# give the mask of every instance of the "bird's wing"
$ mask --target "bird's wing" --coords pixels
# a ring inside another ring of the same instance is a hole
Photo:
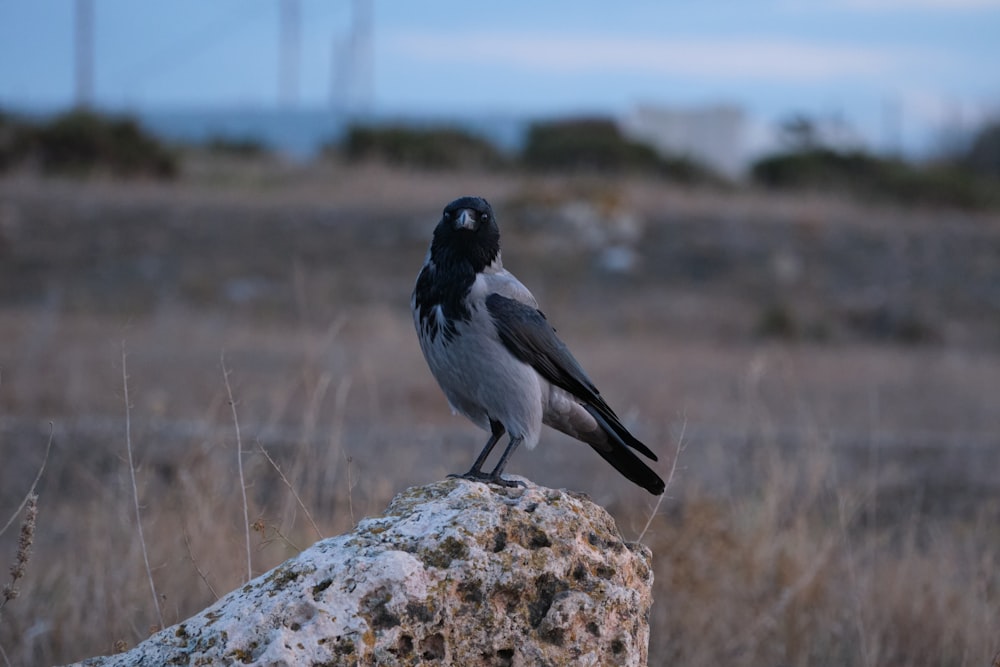
[[[601,419],[612,432],[619,436],[624,443],[656,461],[655,454],[628,432],[618,417],[602,398],[595,386],[540,311],[521,302],[493,292],[485,298],[486,307],[496,326],[500,340],[515,357],[534,368],[539,374],[551,383],[572,394]]]
[[[495,272],[481,274],[482,280],[482,290],[480,298],[484,299],[493,293],[502,296],[520,303],[533,309],[537,309],[537,302],[531,292],[511,273],[503,268]]]

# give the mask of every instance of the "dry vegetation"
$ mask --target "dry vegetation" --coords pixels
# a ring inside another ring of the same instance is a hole
[[[159,623],[139,540],[127,448],[122,347],[126,343],[131,444],[145,546],[164,624],[180,621],[245,581],[248,511],[253,573],[261,573],[322,536],[346,531],[362,516],[378,513],[399,490],[466,468],[484,435],[449,412],[419,354],[408,313],[408,295],[440,206],[459,193],[482,193],[495,202],[505,231],[507,264],[532,286],[549,316],[610,400],[660,456],[664,475],[679,454],[668,496],[659,505],[576,445],[550,432],[535,452],[520,452],[508,469],[543,484],[585,491],[613,511],[626,538],[642,537],[653,549],[656,585],[650,665],[988,665],[1000,646],[1000,410],[1000,219],[938,211],[859,208],[845,202],[666,189],[656,184],[399,172],[377,169],[187,164],[185,177],[173,186],[8,179],[0,183],[0,516],[4,523],[27,495],[54,424],[52,452],[40,484],[34,546],[16,597],[0,611],[0,648],[13,666],[67,662],[139,642]],[[599,268],[606,245],[617,244],[638,256],[635,273],[614,275]],[[19,540],[16,520],[0,538],[0,558],[13,563]],[[599,220],[556,213],[563,203],[588,200]],[[238,408],[241,459],[226,377]],[[248,504],[243,504],[237,460],[242,461]]]

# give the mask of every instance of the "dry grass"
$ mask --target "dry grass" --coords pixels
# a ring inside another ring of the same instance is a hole
[[[849,478],[840,473],[833,451],[814,441],[808,454],[764,445],[763,464],[753,466],[755,491],[739,492],[717,488],[680,493],[646,539],[658,561],[651,653],[665,664],[794,665],[985,665],[997,646],[1000,623],[996,597],[1000,591],[1000,547],[995,530],[1000,514],[995,497],[964,517],[927,515],[916,501],[879,514],[879,484],[871,470]]]
[[[39,489],[43,499],[30,566],[0,621],[0,644],[11,664],[52,664],[135,645],[159,624],[135,523],[138,500],[149,564],[164,624],[179,622],[239,585],[246,578],[248,528],[255,576],[322,536],[342,533],[362,516],[376,514],[400,489],[467,468],[483,435],[449,411],[418,353],[405,301],[432,223],[420,211],[433,211],[459,187],[535,199],[540,186],[473,176],[452,178],[370,172],[345,176],[325,196],[313,174],[254,195],[242,184],[214,193],[200,186],[120,192],[108,183],[89,187],[49,184],[0,183],[10,257],[41,242],[24,230],[64,225],[34,257],[50,262],[45,276],[79,275],[76,282],[49,280],[38,299],[0,301],[0,427],[0,510],[16,509],[42,459],[50,419],[56,424],[52,455]],[[571,249],[549,257],[554,240],[528,225],[514,225],[505,259],[533,285],[548,314],[610,400],[660,456],[665,476],[683,439],[668,495],[660,504],[560,436],[548,432],[535,452],[519,452],[509,468],[542,484],[584,490],[614,513],[625,535],[653,547],[656,584],[650,664],[719,665],[988,665],[1000,646],[1000,488],[993,473],[998,463],[1000,360],[993,319],[971,320],[962,303],[938,314],[961,329],[943,342],[914,346],[837,337],[830,341],[773,342],[753,338],[753,283],[760,265],[699,285],[658,272],[656,280],[596,277],[571,261]],[[643,210],[726,223],[734,209],[757,211],[809,238],[838,240],[842,216],[863,227],[850,206],[764,200],[744,193],[714,207],[704,194],[654,190],[641,184],[623,186],[617,196]],[[266,273],[273,282],[256,301],[227,300],[217,282]],[[123,417],[121,340],[128,342],[129,429]],[[945,223],[985,233],[998,227],[995,220],[954,221]],[[62,266],[85,243],[96,265]],[[0,554],[16,553],[16,535],[0,535]],[[417,213],[400,213],[407,196],[417,198]],[[381,206],[357,193],[389,193]],[[152,215],[151,232],[128,235]],[[149,285],[141,284],[143,270],[159,271]],[[558,193],[568,185],[542,184]]]

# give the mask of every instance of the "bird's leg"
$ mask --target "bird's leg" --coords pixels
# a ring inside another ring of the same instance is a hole
[[[501,477],[501,474],[506,465],[508,460],[523,439],[522,437],[511,437],[509,442],[499,461],[494,469],[488,477],[489,482],[495,484],[507,487],[525,486],[523,482],[506,480]]]
[[[453,477],[477,480],[489,480],[491,476],[484,473],[481,470],[483,464],[499,440],[505,432],[505,429],[499,421],[494,420],[490,420],[491,436],[473,464],[472,468],[467,472],[463,474],[450,474],[449,477]]]

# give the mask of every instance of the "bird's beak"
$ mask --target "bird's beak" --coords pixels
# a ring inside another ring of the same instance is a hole
[[[462,209],[458,214],[455,223],[455,229],[462,229],[475,230],[477,221],[477,217],[475,212],[469,209]]]

